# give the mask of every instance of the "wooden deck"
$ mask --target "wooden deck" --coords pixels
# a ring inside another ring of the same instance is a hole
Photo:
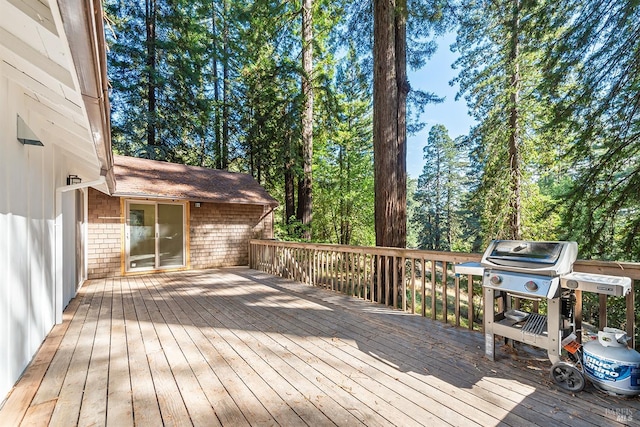
[[[0,411],[0,425],[88,425],[147,426],[170,425],[238,426],[249,425],[375,426],[448,425],[573,426],[640,425],[640,399],[615,398],[596,391],[590,386],[576,397],[557,390],[548,377],[549,361],[499,352],[500,359],[493,363],[484,358],[483,334],[466,331],[366,302],[244,268],[92,280],[85,285],[66,311],[64,323],[55,327]]]

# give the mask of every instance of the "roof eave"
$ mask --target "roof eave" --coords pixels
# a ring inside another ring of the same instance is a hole
[[[96,1],[68,0],[58,0],[58,4],[67,36],[74,64],[79,81],[81,93],[86,109],[91,129],[92,136],[98,158],[101,164],[100,174],[105,177],[106,184],[110,194],[115,190],[115,177],[113,169],[113,157],[111,145],[110,120],[110,108],[108,94],[108,82],[106,62],[106,47],[103,23],[103,15],[101,3]]]
[[[274,208],[280,204],[276,201],[251,201],[245,200],[223,199],[217,199],[198,197],[162,195],[145,193],[115,192],[111,194],[115,197],[138,199],[166,200],[183,201],[207,203],[230,204],[250,205],[263,206],[267,206]]]

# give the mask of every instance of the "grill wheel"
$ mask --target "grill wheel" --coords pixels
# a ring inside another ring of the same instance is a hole
[[[574,392],[579,392],[583,390],[585,385],[585,379],[582,373],[573,365],[569,363],[561,361],[554,364],[551,369],[551,376],[555,383],[565,391]]]

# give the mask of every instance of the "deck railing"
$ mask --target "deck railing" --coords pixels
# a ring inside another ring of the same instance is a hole
[[[476,330],[482,330],[482,291],[481,278],[477,276],[454,274],[453,265],[470,261],[480,261],[481,254],[430,251],[377,247],[368,247],[322,244],[313,244],[267,240],[251,240],[249,255],[250,267],[270,274],[303,282],[424,316],[460,327]],[[577,329],[582,329],[583,318],[590,321],[597,318],[599,330],[608,325],[625,329],[636,343],[636,313],[635,291],[619,298],[602,295],[589,298],[580,291],[576,291],[575,316]],[[640,263],[629,263],[579,260],[574,265],[575,271],[630,277],[636,286],[640,278]],[[608,324],[609,313],[616,309],[615,324]],[[582,304],[597,299],[596,307]],[[534,303],[530,310],[535,311],[543,308]],[[619,315],[621,305],[625,315]],[[588,308],[588,313],[583,312],[583,308]]]

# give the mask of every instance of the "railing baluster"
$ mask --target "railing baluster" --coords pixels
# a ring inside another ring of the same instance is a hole
[[[415,258],[411,258],[411,280],[410,284],[411,300],[411,313],[415,315],[415,283],[416,275]]]
[[[337,252],[338,257],[337,258],[337,274],[338,292],[342,293],[343,291],[343,277],[342,272],[343,270],[344,256],[342,251],[338,251],[340,252]]]
[[[436,272],[437,267],[434,259],[430,260],[431,272],[431,294],[432,292],[431,301],[432,311],[431,316],[433,320],[437,320],[437,307],[436,300],[437,296],[436,291],[436,277],[437,279]]]
[[[372,300],[373,282],[373,255],[367,254],[365,256],[365,268],[366,274],[365,287],[365,291],[364,300]]]
[[[442,291],[443,311],[443,320],[446,325],[448,322],[448,309],[447,296],[448,298],[447,291],[447,262],[442,260],[442,285],[443,293]]]
[[[391,272],[393,276],[393,307],[398,309],[398,257],[393,255],[392,260],[392,268]]]
[[[352,252],[351,254],[352,264],[351,275],[352,297],[359,297],[358,276],[358,255],[356,252]]]
[[[390,300],[391,285],[389,281],[390,267],[390,258],[389,256],[385,256],[385,264],[386,266],[384,274],[385,292],[385,305],[389,306],[390,304],[389,300]]]
[[[376,302],[381,303],[382,303],[382,262],[381,257],[380,255],[376,255],[377,270],[376,271],[376,279],[377,283],[376,290]]]
[[[364,290],[363,288],[364,278],[366,274],[366,258],[362,254],[358,254],[357,259],[358,257],[358,294],[359,298],[364,298]]]
[[[407,295],[406,272],[406,258],[402,256],[401,261],[401,281],[402,303],[402,309],[405,313],[407,310]]]

